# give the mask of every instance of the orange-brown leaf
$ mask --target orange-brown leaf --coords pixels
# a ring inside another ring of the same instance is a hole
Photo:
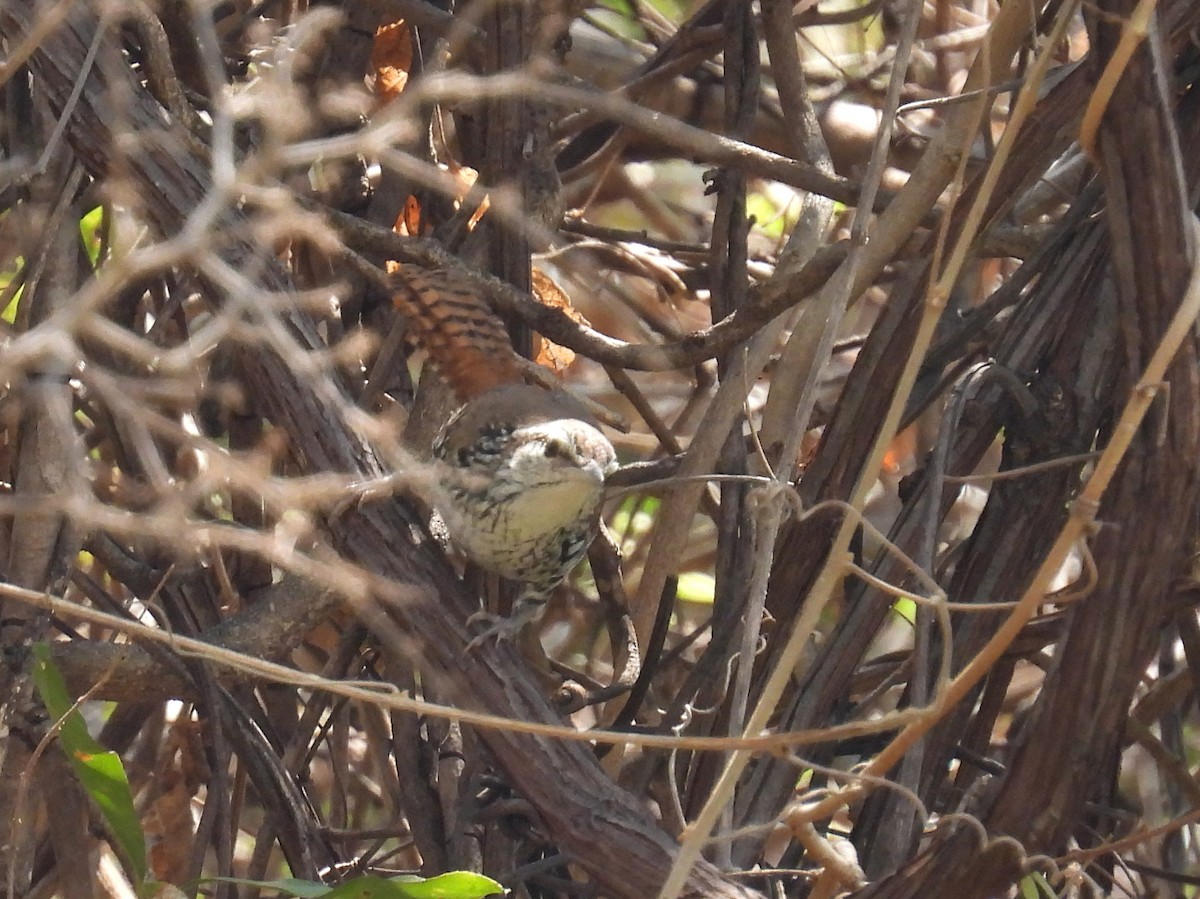
[[[574,321],[585,326],[589,324],[587,320],[571,303],[569,298],[559,285],[545,272],[535,267],[532,271],[532,285],[535,298],[544,305],[559,309]],[[536,357],[537,363],[551,370],[561,377],[575,360],[576,354],[571,349],[555,343],[538,334],[540,344]]]
[[[478,178],[478,170],[452,161],[443,167],[452,177],[456,184],[456,208],[462,205],[467,199]],[[466,225],[467,231],[473,231],[478,223],[486,213],[490,206],[490,196],[485,194],[476,207]]]
[[[149,861],[154,880],[182,886],[189,869],[190,856],[194,835],[194,827],[191,812],[191,799],[182,776],[176,774],[170,777],[163,777],[165,788],[150,805],[144,817],[144,830],[150,842]]]
[[[375,75],[375,92],[381,99],[388,100],[394,99],[404,90],[412,64],[413,54],[411,31],[405,21],[403,19],[380,27],[376,32],[371,55],[371,65]]]
[[[397,220],[394,230],[398,233],[405,236],[422,236],[422,209],[420,203],[415,196],[410,194],[406,200],[401,215]]]

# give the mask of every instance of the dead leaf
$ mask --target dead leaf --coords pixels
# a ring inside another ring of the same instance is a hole
[[[406,22],[402,19],[380,27],[376,32],[371,55],[371,67],[375,74],[375,93],[383,100],[392,100],[404,90],[412,64],[413,52],[411,32]]]
[[[535,298],[544,305],[561,310],[576,323],[590,327],[590,323],[571,303],[569,298],[559,285],[547,274],[535,266],[532,271],[532,285]],[[574,362],[577,355],[572,350],[538,335],[540,345],[535,358],[537,363],[549,369],[561,377]]]
[[[155,777],[158,794],[143,815],[143,829],[149,844],[149,860],[154,879],[165,883],[182,884],[189,870],[190,858],[195,832],[191,803],[200,786],[212,778],[201,745],[201,728],[196,722],[181,720],[173,723],[164,744]]]
[[[163,776],[164,783],[169,781],[164,792],[153,801],[144,818],[144,831],[149,842],[149,861],[154,880],[178,885],[183,883],[188,872],[194,832],[191,810],[191,798],[185,785],[183,777],[176,772],[168,772],[169,777]]]
[[[406,200],[404,208],[394,227],[396,233],[406,236],[422,236],[422,226],[421,205],[417,198],[410,194]]]
[[[456,183],[456,196],[455,207],[459,208],[467,198],[478,178],[478,171],[470,167],[461,165],[453,161],[440,167],[449,173]],[[484,195],[467,223],[468,232],[472,231],[486,213],[490,206],[490,195]]]

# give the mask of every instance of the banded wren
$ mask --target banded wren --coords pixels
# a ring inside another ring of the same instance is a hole
[[[605,479],[617,466],[615,450],[586,409],[569,395],[525,384],[502,323],[474,291],[443,271],[427,272],[403,265],[400,269],[404,290],[395,303],[408,317],[433,362],[463,402],[433,442],[433,456],[440,468],[431,498],[453,542],[480,567],[523,585],[508,619],[481,612],[471,618],[490,621],[490,626],[472,642],[511,636],[538,614],[552,591],[583,558],[598,529]]]

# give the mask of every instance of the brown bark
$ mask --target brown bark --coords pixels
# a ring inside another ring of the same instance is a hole
[[[561,720],[511,647],[486,644],[468,653],[464,621],[472,606],[460,583],[425,533],[420,519],[397,501],[349,509],[331,526],[334,546],[373,575],[378,602],[359,610],[388,653],[396,654],[397,665],[416,649],[427,673],[458,703],[523,720],[549,722]],[[656,893],[678,847],[633,798],[607,777],[586,745],[490,729],[480,734],[522,795],[534,806],[554,840],[612,896],[644,897]],[[120,171],[132,183],[150,221],[165,235],[174,235],[203,200],[210,183],[207,162],[193,154],[163,122],[153,101],[131,77],[118,56],[102,48],[97,67],[86,74],[78,103],[68,111],[67,140],[95,178]],[[242,359],[249,389],[261,412],[289,437],[291,451],[306,471],[357,472],[367,477],[381,473],[372,451],[347,423],[348,402],[326,372],[299,371],[294,361],[320,346],[310,325],[298,310],[285,317],[297,342],[286,358],[268,347],[255,347]],[[67,22],[42,39],[31,61],[33,73],[57,110],[64,110],[98,23],[81,5],[75,5]],[[290,285],[285,274],[237,236],[237,216],[231,213],[225,220],[225,263],[247,270],[255,260],[262,268],[261,290],[285,295]],[[711,865],[702,862],[691,872],[685,892],[693,896],[751,896],[755,893],[724,879]],[[4,34],[15,44],[29,37],[39,20],[40,6],[35,0],[13,0],[0,13]],[[124,157],[115,156],[114,126],[142,138]]]

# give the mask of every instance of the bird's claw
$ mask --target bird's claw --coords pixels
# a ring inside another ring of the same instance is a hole
[[[468,650],[474,649],[486,641],[493,638],[498,642],[514,640],[526,626],[536,620],[541,613],[545,603],[545,597],[539,593],[528,592],[521,595],[514,604],[511,615],[504,616],[482,610],[473,613],[467,620],[468,625],[484,621],[488,626],[468,643]]]
[[[347,486],[345,493],[338,501],[327,516],[329,521],[335,521],[344,514],[351,509],[359,509],[368,502],[389,497],[396,494],[398,479],[394,474],[353,483]]]
[[[468,643],[468,651],[474,650],[489,640],[494,638],[498,642],[513,640],[524,626],[525,621],[499,615],[482,610],[471,614],[467,620],[468,626],[484,622],[487,626]]]

